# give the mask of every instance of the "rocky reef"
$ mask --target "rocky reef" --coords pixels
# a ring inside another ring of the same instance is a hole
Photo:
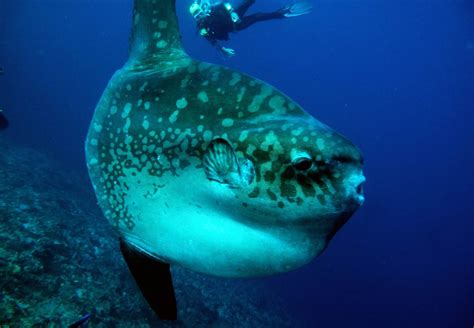
[[[174,323],[164,323],[159,321],[143,299],[119,252],[117,237],[112,228],[101,214],[87,178],[63,167],[39,152],[13,145],[0,137],[0,327],[64,327],[76,321],[85,313],[92,313],[90,327],[290,327],[289,319],[278,299],[256,281],[228,280],[208,277],[175,267],[173,273],[179,310],[179,320]]]

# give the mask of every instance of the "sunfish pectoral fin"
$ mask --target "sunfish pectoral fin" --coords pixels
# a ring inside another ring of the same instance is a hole
[[[220,138],[215,138],[209,145],[204,155],[203,160],[206,176],[210,180],[229,185],[232,188],[239,188],[251,184],[254,178],[255,174],[253,163],[249,159],[243,158],[237,158],[234,150],[227,140]]]
[[[175,294],[170,269],[170,265],[152,258],[138,251],[130,246],[120,239],[120,248],[123,256],[132,274],[144,297],[161,320],[177,320],[177,310]]]

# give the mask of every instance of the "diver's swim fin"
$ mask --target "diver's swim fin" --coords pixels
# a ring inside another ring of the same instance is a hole
[[[284,16],[288,18],[293,17],[295,17],[307,14],[311,12],[313,7],[311,3],[304,1],[300,2],[297,2],[289,5],[283,9]]]
[[[8,128],[9,124],[9,123],[7,119],[4,114],[3,114],[0,109],[0,130],[4,130]]]
[[[120,241],[120,248],[123,256],[132,274],[144,297],[161,320],[177,320],[177,310],[176,301],[169,264],[159,261],[139,252],[125,243],[121,238]]]

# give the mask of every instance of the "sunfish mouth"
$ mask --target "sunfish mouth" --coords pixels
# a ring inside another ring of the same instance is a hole
[[[361,172],[351,175],[351,177],[347,180],[348,188],[347,192],[350,197],[351,197],[357,202],[359,206],[363,205],[365,198],[363,194],[363,185],[366,180],[366,179],[362,172]]]

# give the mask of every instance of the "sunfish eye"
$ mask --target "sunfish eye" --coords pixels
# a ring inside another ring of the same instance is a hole
[[[310,169],[313,165],[313,163],[311,159],[307,158],[299,158],[294,161],[293,162],[292,164],[295,169],[301,171],[306,171]]]

